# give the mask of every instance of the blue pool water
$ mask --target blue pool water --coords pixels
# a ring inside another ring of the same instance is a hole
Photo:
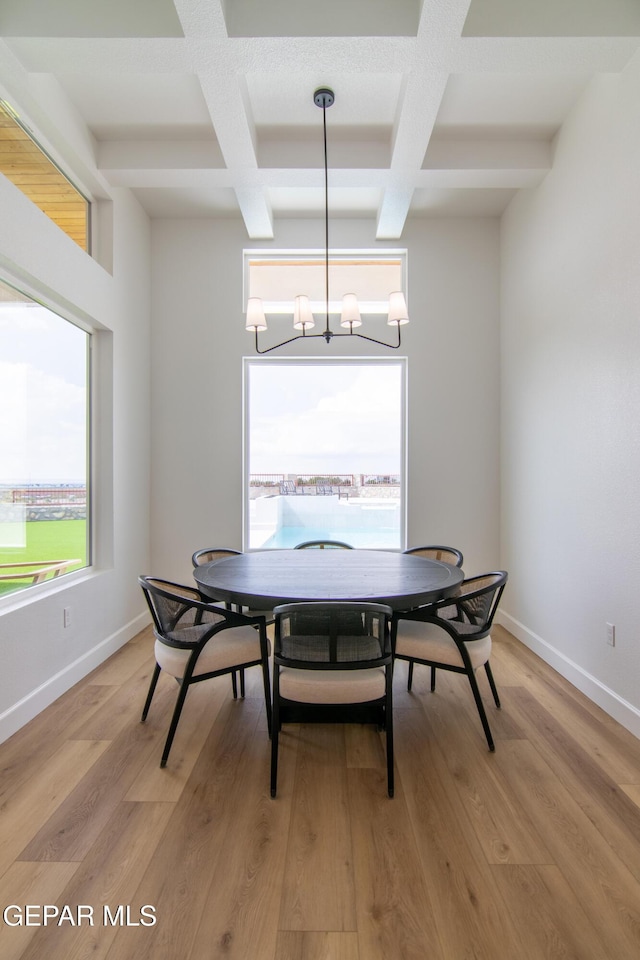
[[[302,526],[282,526],[262,545],[262,549],[289,549],[304,541],[320,539],[338,540],[349,543],[353,547],[361,549],[400,549],[399,531],[391,529],[372,529],[348,530],[343,528],[332,530],[326,528]]]

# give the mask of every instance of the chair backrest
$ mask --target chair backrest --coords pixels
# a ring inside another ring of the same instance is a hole
[[[146,576],[142,576],[138,578],[149,607],[154,623],[156,635],[160,638],[165,637],[180,627],[191,626],[200,621],[198,615],[203,607],[202,598],[198,591],[189,587],[164,580]]]
[[[238,555],[242,552],[231,548],[222,548],[215,547],[211,548],[204,548],[195,552],[192,557],[192,564],[194,569],[199,566],[235,555]]]
[[[404,553],[415,555],[444,562],[458,567],[462,567],[463,561],[463,554],[457,549],[452,547],[436,545],[428,545],[426,546],[416,547],[405,550]]]
[[[333,540],[310,540],[297,544],[293,549],[354,549],[350,544],[341,541]]]
[[[469,578],[463,581],[456,596],[449,601],[443,602],[454,604],[457,609],[457,614],[451,625],[456,629],[456,620],[460,622],[466,626],[465,633],[476,635],[484,635],[489,632],[509,574],[505,571],[496,571]]]
[[[391,609],[388,605],[363,602],[306,602],[280,605],[275,608],[275,658],[280,663],[310,669],[359,669],[388,662],[391,655],[390,633]]]

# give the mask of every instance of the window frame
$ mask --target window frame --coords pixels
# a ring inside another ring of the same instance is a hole
[[[401,403],[400,426],[400,544],[398,548],[369,548],[373,549],[385,549],[391,552],[402,552],[407,547],[407,533],[408,435],[408,357],[398,355],[391,357],[361,356],[315,357],[276,357],[252,356],[243,358],[243,399],[242,422],[243,437],[242,458],[242,536],[243,552],[249,552],[263,548],[250,546],[250,447],[250,371],[252,367],[267,365],[297,365],[303,367],[329,365],[341,365],[348,366],[361,365],[370,367],[394,364],[400,366],[400,397]]]
[[[97,355],[96,347],[101,330],[87,317],[82,317],[41,294],[28,282],[11,276],[4,268],[0,273],[0,283],[13,290],[80,330],[86,335],[85,367],[86,379],[85,414],[85,476],[86,498],[86,564],[59,577],[48,578],[39,583],[27,584],[22,588],[0,595],[0,614],[33,601],[42,596],[69,586],[93,573],[95,565],[96,521],[95,500],[97,432],[95,410],[96,371]]]

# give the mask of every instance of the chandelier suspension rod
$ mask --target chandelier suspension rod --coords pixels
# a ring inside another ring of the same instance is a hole
[[[329,343],[333,334],[330,329],[329,320],[329,237],[328,172],[327,133],[326,120],[326,113],[327,105],[326,98],[322,100],[323,118],[324,156],[324,179],[325,201],[325,286],[326,324],[324,335],[326,342]]]

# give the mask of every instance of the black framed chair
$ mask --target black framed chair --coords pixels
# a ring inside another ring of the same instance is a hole
[[[333,540],[312,540],[298,543],[293,549],[354,549],[351,545],[341,541]]]
[[[242,554],[242,551],[233,548],[211,547],[201,549],[195,552],[192,557],[192,564],[194,569],[202,565]],[[263,610],[248,608],[240,608],[237,604],[234,608],[239,612],[251,617],[264,617],[268,625],[273,624],[273,614],[271,610]],[[244,670],[240,669],[231,673],[233,695],[235,699],[238,695],[237,678],[239,672],[240,684],[240,697],[245,697],[245,681]],[[225,602],[226,609],[234,609],[231,603]],[[209,597],[207,602],[223,602]]]
[[[463,564],[463,554],[457,549],[449,546],[433,545],[426,545],[407,549],[403,551],[406,554],[411,554],[447,563],[461,568]]]
[[[241,551],[232,548],[212,547],[197,550],[192,556],[192,563],[194,570],[199,566],[232,556],[241,554]],[[238,696],[237,676],[237,672],[233,671],[231,675],[234,700]],[[242,698],[245,694],[244,673],[241,669],[240,674],[240,694]],[[222,601],[209,597],[208,602],[220,603]],[[226,609],[234,609],[230,603],[225,602]]]
[[[388,795],[392,798],[394,790],[392,692],[392,664],[390,627],[392,611],[387,605],[359,602],[305,602],[276,606],[275,611],[275,649],[274,654],[271,795],[276,796],[279,734],[281,724],[290,722],[375,723],[386,732],[387,774]]]
[[[455,566],[461,569],[463,562],[463,553],[456,548],[439,545],[428,545],[406,549],[403,553],[422,557],[447,563]],[[456,611],[454,607],[448,606],[447,607],[441,606],[438,612],[438,616],[448,618],[455,615]]]
[[[155,642],[155,665],[141,718],[142,722],[146,720],[161,670],[175,677],[180,686],[160,764],[161,768],[166,765],[186,697],[191,684],[259,665],[262,669],[268,730],[271,734],[271,712],[269,662],[270,652],[264,617],[251,617],[212,604],[197,590],[173,582],[142,575],[139,580],[153,619]]]
[[[199,566],[232,556],[241,554],[241,551],[230,548],[210,547],[212,548],[203,548],[195,552],[192,557],[192,564],[194,569]]]
[[[462,583],[458,594],[439,603],[411,611],[394,614],[392,625],[392,644],[395,660],[405,660],[409,662],[407,690],[411,690],[414,663],[431,666],[431,692],[435,690],[437,668],[464,674],[469,681],[490,751],[496,750],[476,678],[476,671],[480,666],[484,667],[496,707],[500,707],[499,697],[489,662],[492,644],[490,631],[508,576],[506,571],[497,571],[467,579]],[[446,609],[447,617],[438,616],[439,609]]]

